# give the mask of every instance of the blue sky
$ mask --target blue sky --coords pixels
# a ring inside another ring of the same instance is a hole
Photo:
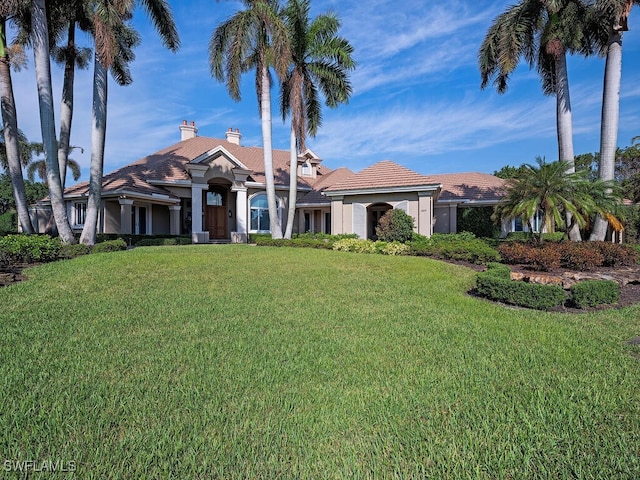
[[[537,73],[522,65],[512,76],[508,91],[501,96],[491,89],[481,90],[476,53],[493,19],[513,1],[453,0],[447,2],[372,0],[366,2],[347,0],[313,0],[312,16],[332,9],[342,20],[341,34],[353,44],[358,65],[352,76],[354,93],[348,105],[323,110],[323,125],[315,139],[309,139],[308,146],[331,168],[346,166],[356,171],[387,158],[423,174],[474,171],[491,173],[503,166],[534,162],[538,155],[554,161],[557,157],[554,98],[542,95]],[[208,61],[208,43],[214,28],[242,7],[239,1],[172,0],[172,7],[183,45],[177,55],[164,50],[143,11],[137,11],[133,21],[143,37],[132,68],[134,83],[126,88],[110,83],[105,173],[178,141],[181,120],[195,121],[199,135],[223,138],[228,127],[241,129],[243,145],[261,145],[261,134],[253,74],[246,74],[242,83],[242,101],[232,102],[224,87],[211,77]],[[604,58],[569,58],[569,73],[574,125],[575,154],[598,151]],[[623,75],[618,146],[629,146],[632,137],[640,134],[640,15],[635,8],[629,22],[631,31],[624,33]],[[72,143],[86,150],[71,154],[81,165],[84,179],[88,178],[92,70],[78,73]],[[20,127],[32,141],[40,138],[35,80],[32,66],[13,75]],[[273,128],[274,148],[288,149],[289,130],[278,115],[274,115]],[[62,69],[54,65],[54,94],[59,100]]]

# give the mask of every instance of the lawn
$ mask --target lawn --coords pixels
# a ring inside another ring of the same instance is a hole
[[[25,477],[15,469],[66,468],[80,478],[518,478],[640,478],[640,349],[625,342],[640,334],[640,307],[574,315],[509,308],[466,295],[474,282],[474,272],[466,268],[423,258],[235,245],[143,248],[48,264],[28,271],[29,281],[0,290],[2,341],[0,345],[0,433],[4,476]],[[68,478],[46,472],[42,478]]]

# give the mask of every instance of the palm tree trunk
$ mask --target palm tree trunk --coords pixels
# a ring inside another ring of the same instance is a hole
[[[49,51],[49,41],[44,0],[32,0],[32,44],[34,52],[34,61],[38,94],[42,137],[47,168],[47,181],[53,214],[58,232],[63,242],[67,244],[76,243],[70,225],[64,200],[58,161],[57,160],[57,143],[55,131],[55,125]]]
[[[619,118],[619,105],[622,63],[622,31],[615,30],[609,35],[604,78],[603,98],[601,124],[600,162],[599,169],[599,177],[603,180],[613,180],[615,171],[615,157],[617,141]],[[606,237],[608,222],[598,215],[591,233],[590,240],[595,241],[603,241]]]
[[[96,54],[95,59],[94,76],[91,145],[91,157],[89,187],[86,218],[80,240],[82,244],[92,245],[96,244],[96,238],[98,219],[101,201],[101,194],[104,160],[104,155],[106,132],[107,108],[107,69],[103,67]]]
[[[559,150],[559,160],[568,162],[570,166],[567,170],[569,174],[575,172],[573,139],[572,128],[572,110],[570,96],[568,74],[566,60],[566,52],[564,51],[556,57],[556,108],[557,130]],[[572,222],[571,215],[567,212],[566,217],[567,232],[571,241],[581,241],[580,229]],[[568,227],[573,224],[573,228]]]
[[[261,69],[262,83],[262,87],[260,92],[261,98],[261,118],[263,142],[264,154],[264,162],[266,189],[270,221],[271,238],[282,238],[282,231],[278,213],[277,201],[275,191],[275,185],[273,169],[272,148],[272,124],[271,109],[270,86],[270,80],[267,63],[264,63]]]
[[[60,131],[58,147],[58,161],[61,179],[62,188],[64,189],[66,182],[66,175],[70,141],[70,134],[73,114],[75,65],[75,21],[70,19],[68,33],[67,53],[64,74],[61,105],[60,126]]]
[[[10,67],[10,60],[6,50],[6,20],[3,16],[0,20],[0,100],[6,151],[9,174],[19,220],[23,233],[31,234],[35,232],[29,215],[23,176],[20,160],[18,135],[17,116]]]
[[[294,128],[292,123],[290,138],[290,173],[288,211],[287,221],[284,238],[291,239],[295,214],[297,195],[297,157],[298,159],[297,150],[297,141]]]

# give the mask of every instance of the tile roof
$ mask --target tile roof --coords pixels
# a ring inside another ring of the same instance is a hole
[[[357,173],[350,175],[326,189],[326,192],[348,190],[356,190],[376,188],[410,187],[415,186],[434,185],[440,183],[431,176],[425,176],[399,165],[394,162],[388,160],[384,160],[368,167]]]
[[[323,195],[322,192],[333,184],[338,183],[355,174],[347,168],[342,167],[335,170],[333,170],[323,175],[318,175],[315,182],[312,184],[313,190],[308,193],[297,202],[299,204],[325,204],[330,203],[330,199]]]
[[[504,194],[504,180],[493,175],[475,172],[469,172],[465,173],[437,174],[430,177],[442,185],[442,190],[440,194],[439,201],[465,200],[476,201],[498,201]]]

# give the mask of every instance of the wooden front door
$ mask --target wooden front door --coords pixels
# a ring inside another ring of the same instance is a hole
[[[227,228],[228,210],[226,198],[227,194],[226,189],[216,186],[212,186],[206,193],[205,220],[205,228],[209,233],[209,239],[228,239]]]

